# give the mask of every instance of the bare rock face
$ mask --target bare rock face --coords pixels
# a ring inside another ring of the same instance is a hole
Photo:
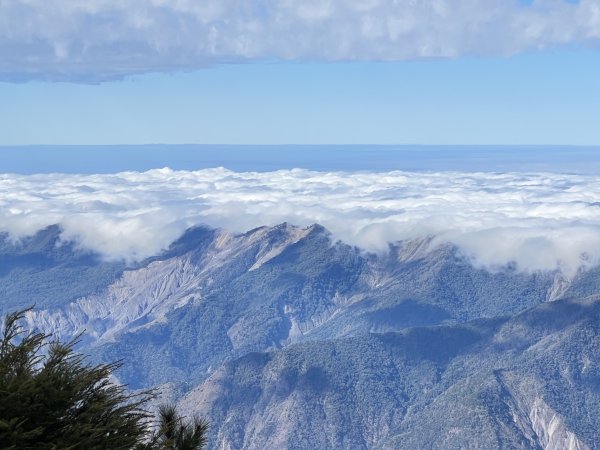
[[[568,277],[561,273],[556,273],[554,280],[551,286],[548,291],[547,301],[553,301],[562,297],[570,286],[571,282]]]
[[[135,270],[126,270],[120,278],[110,285],[101,293],[82,298],[58,310],[31,311],[27,317],[28,322],[47,331],[60,338],[66,339],[85,331],[85,338],[96,343],[113,339],[120,332],[131,330],[165,319],[167,313],[196,299],[199,294],[199,285],[201,281],[197,267],[190,262],[189,257],[152,262],[146,267]]]
[[[590,450],[589,446],[584,443],[575,433],[568,428],[563,417],[545,401],[543,397],[544,385],[541,380],[509,372],[497,371],[496,376],[506,395],[504,401],[510,408],[513,422],[533,448],[537,447],[546,450]]]
[[[133,265],[106,262],[67,243],[58,244],[59,229],[51,228],[17,245],[0,239],[0,309],[5,312],[26,305],[29,297],[39,304],[27,317],[30,325],[67,340],[85,331],[79,348],[97,361],[125,360],[118,379],[134,388],[162,387],[164,399],[176,400],[187,414],[201,413],[211,420],[211,446],[220,449],[413,449],[417,448],[544,449],[600,449],[596,425],[600,417],[600,336],[600,269],[582,271],[569,280],[559,273],[519,273],[509,267],[492,273],[473,266],[452,245],[433,245],[434,237],[391,244],[388,253],[375,255],[330,239],[328,232],[317,224],[306,228],[285,224],[260,228],[241,234],[205,228],[193,228],[161,254]]]
[[[546,450],[589,450],[589,447],[584,443],[572,432],[567,429],[561,416],[554,410],[546,404],[542,398],[536,398],[531,408],[529,415],[532,427],[539,439],[540,445]]]

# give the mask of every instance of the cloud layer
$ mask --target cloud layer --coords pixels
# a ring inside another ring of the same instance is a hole
[[[63,239],[75,239],[83,246],[97,251],[109,258],[138,259],[161,252],[189,226],[203,224],[243,232],[258,226],[279,224],[284,221],[303,226],[318,223],[328,228],[336,238],[372,251],[383,251],[391,241],[436,235],[435,243],[453,242],[477,264],[492,268],[514,262],[520,270],[549,270],[560,268],[569,273],[586,264],[596,264],[600,258],[600,180],[595,176],[577,175],[508,173],[504,174],[447,172],[431,173],[403,172],[370,173],[316,172],[299,169],[256,173],[241,173],[218,168],[196,171],[175,171],[166,169],[105,175],[0,175],[0,229],[18,238],[58,222],[64,228]]]
[[[466,55],[496,56],[567,45],[598,48],[600,40],[600,0],[533,0],[330,0],[0,0],[0,78],[5,79],[58,79],[100,81],[138,73],[197,69],[215,64],[253,60],[313,60],[336,61],[370,60],[383,61],[428,58],[450,58]]]

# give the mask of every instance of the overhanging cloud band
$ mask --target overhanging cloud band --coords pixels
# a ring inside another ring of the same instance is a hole
[[[0,0],[0,77],[5,80],[53,79],[101,81],[144,72],[191,70],[221,63],[257,60],[388,61],[427,58],[452,58],[467,55],[497,56],[568,45],[598,48],[600,39],[600,0],[536,0],[532,2],[501,0],[231,0]]]

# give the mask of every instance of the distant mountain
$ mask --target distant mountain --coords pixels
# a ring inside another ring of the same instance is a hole
[[[101,291],[120,276],[125,266],[122,262],[105,262],[98,255],[80,248],[75,243],[62,241],[60,237],[61,231],[60,226],[52,226],[38,232],[34,235],[17,241],[12,239],[5,233],[0,233],[0,310],[5,311],[9,309],[21,308],[35,304],[40,308],[48,308],[62,306],[81,297]]]
[[[0,242],[0,309],[7,311],[35,302],[38,308],[27,317],[32,325],[67,339],[86,331],[80,348],[97,360],[125,360],[119,379],[134,388],[158,387],[189,411],[201,411],[211,417],[214,448],[486,448],[600,448],[593,424],[600,418],[599,338],[596,295],[600,293],[600,269],[587,270],[569,280],[557,272],[520,273],[510,267],[494,272],[475,267],[452,245],[430,248],[430,238],[391,244],[387,254],[375,255],[333,240],[319,224],[303,229],[285,223],[274,227],[261,227],[242,234],[200,227],[190,229],[163,253],[133,265],[105,261],[73,243],[60,241],[60,227],[51,227],[17,243],[4,236]]]

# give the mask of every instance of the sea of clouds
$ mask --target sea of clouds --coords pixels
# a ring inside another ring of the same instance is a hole
[[[0,78],[12,80],[31,79],[58,79],[102,81],[139,73],[196,69],[216,64],[256,60],[383,61],[457,57],[462,56],[495,56],[565,46],[600,47],[600,0],[264,0],[0,0]]]
[[[110,259],[136,260],[159,253],[191,226],[201,224],[242,232],[263,225],[274,225],[285,221],[303,227],[317,222],[331,231],[333,237],[370,251],[385,252],[390,241],[435,236],[433,245],[446,242],[454,243],[476,264],[495,269],[511,262],[520,270],[552,270],[558,268],[569,274],[583,265],[596,264],[600,259],[600,178],[587,175],[443,172],[318,172],[299,169],[268,172],[235,172],[222,168],[193,171],[175,171],[165,168],[141,172],[94,175],[41,174],[37,175],[0,174],[0,231],[8,232],[13,239],[19,239],[52,224],[61,224],[63,240],[74,240],[85,248],[95,250]]]

